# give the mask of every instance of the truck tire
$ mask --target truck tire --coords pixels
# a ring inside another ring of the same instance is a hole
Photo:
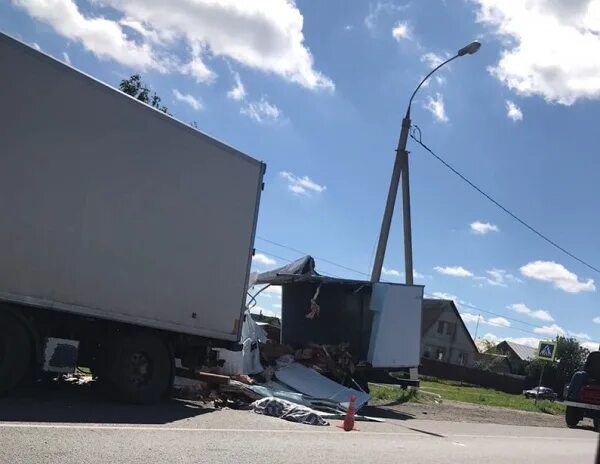
[[[33,355],[33,346],[28,332],[25,326],[14,317],[9,314],[0,312],[0,394],[4,394],[22,382],[30,371],[32,367]]]
[[[582,418],[583,413],[578,410],[580,409],[570,406],[566,406],[565,419],[566,424],[569,428],[573,428],[577,426],[579,422]]]
[[[594,429],[596,432],[600,433],[600,418],[593,418],[593,423]]]
[[[107,367],[105,374],[105,387],[109,389],[109,393],[118,400],[140,404],[147,404],[156,402],[163,398],[168,391],[172,383],[173,370],[173,359],[167,346],[159,337],[150,333],[140,333],[127,337],[122,337],[114,341],[109,348],[109,357],[110,363]]]

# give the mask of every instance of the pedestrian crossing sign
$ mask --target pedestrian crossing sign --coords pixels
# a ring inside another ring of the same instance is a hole
[[[537,358],[543,360],[554,361],[556,357],[556,350],[557,346],[556,342],[546,341],[540,341],[539,344],[537,354]]]

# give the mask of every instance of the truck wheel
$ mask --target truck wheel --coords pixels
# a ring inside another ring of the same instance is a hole
[[[565,416],[565,420],[566,424],[569,428],[573,428],[577,426],[582,417],[581,418],[582,415],[578,409],[578,408],[567,406],[566,409]]]
[[[594,429],[595,431],[600,433],[600,418],[593,418],[593,423]]]
[[[4,313],[0,313],[0,394],[7,392],[22,382],[32,367],[33,353],[32,343],[26,328],[20,321],[8,314]]]
[[[109,358],[111,362],[106,372],[106,386],[110,389],[110,393],[118,399],[124,401],[141,404],[146,404],[159,401],[167,392],[172,382],[173,368],[173,362],[172,357],[165,343],[157,336],[147,333],[139,333],[126,338],[122,337],[114,342]]]

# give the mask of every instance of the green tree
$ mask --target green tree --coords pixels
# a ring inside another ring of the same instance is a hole
[[[142,80],[140,74],[135,74],[126,79],[122,80],[118,88],[123,92],[165,113],[170,114],[167,107],[161,104],[161,99],[155,92],[150,90]]]
[[[577,371],[582,369],[584,365],[589,352],[586,348],[582,346],[575,338],[567,338],[560,335],[557,339],[557,375],[559,379],[565,379],[569,381],[573,374]]]

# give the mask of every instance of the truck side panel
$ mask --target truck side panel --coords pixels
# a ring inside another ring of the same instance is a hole
[[[227,340],[237,339],[245,295],[245,281],[249,270],[263,170],[259,162],[8,37],[0,34],[0,99],[6,109],[0,117],[0,298],[105,318]]]

